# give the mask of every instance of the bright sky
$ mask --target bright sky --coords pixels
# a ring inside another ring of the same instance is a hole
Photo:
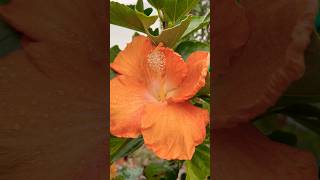
[[[119,45],[120,49],[124,49],[126,45],[126,44],[130,42],[133,34],[134,34],[135,31],[125,28],[120,27],[115,25],[110,24],[110,47],[114,46],[115,45]],[[110,1],[115,1],[124,4],[136,4],[137,0],[112,0]],[[148,8],[152,6],[146,1],[148,0],[143,0],[144,2],[144,8]],[[154,11],[153,10],[152,15],[154,15],[157,13]],[[158,22],[154,23],[157,24]]]

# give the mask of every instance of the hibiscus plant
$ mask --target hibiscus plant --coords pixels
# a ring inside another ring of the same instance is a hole
[[[164,178],[175,179],[182,174],[178,172],[182,168],[186,170],[187,179],[204,179],[210,176],[210,159],[209,120],[210,102],[209,63],[210,59],[208,31],[210,19],[209,11],[209,1],[189,0],[167,1],[147,0],[153,8],[144,8],[143,0],[137,0],[136,5],[126,5],[110,1],[110,23],[136,31],[131,40],[122,51],[117,45],[110,48],[110,131],[111,135],[110,142],[110,164],[114,168],[121,159],[133,156],[143,149],[148,149],[159,161],[145,164],[139,174],[139,169],[131,170],[131,176],[122,171],[118,177],[132,178],[133,174],[142,175],[147,178]],[[155,24],[159,24],[156,28],[149,27]]]

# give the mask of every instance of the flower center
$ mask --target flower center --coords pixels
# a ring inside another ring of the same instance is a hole
[[[148,65],[152,71],[156,72],[154,73],[159,73],[161,76],[164,72],[165,68],[165,61],[164,59],[165,57],[163,53],[157,50],[154,50],[153,52],[148,55],[147,61]]]
[[[156,81],[160,82],[159,83],[158,85],[159,85],[155,93],[157,95],[155,95],[158,101],[163,102],[166,100],[165,80],[165,65],[166,67],[165,58],[165,54],[160,51],[156,49],[148,55],[147,59],[147,63],[150,69],[155,76]]]

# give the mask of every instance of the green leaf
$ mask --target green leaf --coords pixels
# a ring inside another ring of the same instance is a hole
[[[278,106],[299,103],[309,103],[320,102],[320,45],[320,39],[318,33],[314,32],[312,35],[311,42],[305,52],[305,58],[306,70],[304,76],[299,80],[293,83],[292,84],[280,99],[277,104]]]
[[[193,16],[191,21],[190,24],[185,32],[182,36],[182,38],[184,38],[192,34],[198,30],[208,25],[209,25],[210,21],[210,14],[208,11],[207,15],[203,16]]]
[[[163,1],[161,0],[147,0],[153,7],[157,9],[161,9],[163,5]]]
[[[118,45],[116,45],[110,48],[110,50],[109,55],[110,53],[110,63],[112,63],[113,62],[115,58],[121,50],[120,49]]]
[[[200,107],[209,111],[210,111],[210,103],[207,102],[203,99],[199,97],[195,97],[193,98],[192,99],[192,100],[195,104],[196,105],[199,107]]]
[[[292,146],[296,145],[298,140],[296,135],[292,133],[286,132],[279,130],[277,130],[273,132],[268,136],[271,140],[281,143],[286,144]]]
[[[148,30],[150,34],[154,36],[158,36],[159,34],[159,29],[157,28],[154,30],[151,29],[153,28],[149,28]]]
[[[143,13],[133,9],[128,6],[121,4],[117,2],[111,1],[110,4],[110,23],[116,25],[135,30],[141,32],[145,32],[145,30],[149,28],[152,24],[154,24],[158,17],[156,16],[148,16]]]
[[[124,143],[123,143],[118,140],[118,142],[122,144],[120,148],[117,148],[117,150],[113,152],[115,153],[110,153],[110,155],[111,163],[115,162],[115,161],[132,153],[138,149],[142,146],[144,142],[142,138],[140,136],[139,138],[131,139],[126,139]],[[113,141],[115,141],[114,139]]]
[[[173,168],[168,165],[167,161],[162,162],[164,163],[152,163],[145,167],[144,171],[144,175],[147,179],[160,180],[172,180],[177,179],[178,174],[177,173]]]
[[[110,147],[110,156],[113,157],[126,142],[127,139],[123,138],[119,138],[112,136],[111,135],[109,143]]]
[[[144,10],[144,14],[148,16],[150,16],[153,11],[153,9],[152,8],[148,8]]]
[[[319,105],[303,104],[293,104],[295,105],[288,106],[284,108],[277,111],[275,112],[280,113],[281,113],[289,116],[293,118],[297,123],[301,124],[306,127],[318,134],[320,135],[320,109]]]
[[[175,25],[175,23],[179,21],[190,12],[190,10],[200,1],[198,0],[149,0],[147,1],[157,9],[159,9],[164,13],[165,17],[167,17],[169,21],[173,22],[173,25]]]
[[[113,62],[115,58],[121,50],[120,50],[119,46],[116,45],[114,46],[111,48],[110,47],[109,58],[111,64]],[[114,78],[116,75],[116,74],[110,67],[110,79]]]
[[[137,10],[141,12],[145,11],[144,10],[144,7],[143,0],[137,0],[137,2],[135,8]]]
[[[154,43],[159,44],[161,41],[165,46],[173,48],[176,44],[180,39],[180,38],[186,30],[189,25],[191,20],[191,16],[188,16],[188,17],[181,21],[181,23],[171,28],[168,28],[162,31],[159,36],[153,36],[152,34],[148,33],[149,37],[153,40]]]
[[[184,59],[186,60],[188,56],[192,53],[196,51],[210,51],[210,46],[209,44],[196,41],[182,41],[175,49],[175,51],[180,54],[183,58]]]
[[[2,57],[15,50],[19,48],[20,48],[20,34],[10,27],[4,20],[0,19],[0,57]]]
[[[190,161],[186,161],[186,172],[187,176],[186,180],[203,180],[210,176],[210,150],[209,145],[205,144],[201,144],[196,148],[195,153]]]

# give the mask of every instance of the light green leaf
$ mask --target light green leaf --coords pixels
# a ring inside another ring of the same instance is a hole
[[[185,32],[182,36],[182,38],[184,38],[192,34],[203,27],[207,26],[208,24],[209,26],[210,20],[210,13],[210,12],[206,14],[208,15],[202,16],[193,16],[189,26]]]
[[[2,57],[15,50],[19,48],[20,48],[20,34],[10,27],[6,22],[1,19],[0,20],[0,57]]]
[[[191,20],[191,16],[189,16],[182,20],[181,23],[171,28],[168,28],[162,31],[159,36],[154,36],[149,33],[148,32],[148,36],[152,39],[154,43],[159,44],[161,41],[165,46],[173,48],[179,40],[180,38],[186,30],[189,25]]]
[[[299,103],[311,103],[320,102],[320,45],[320,39],[318,33],[314,32],[312,35],[311,42],[309,46],[305,52],[305,58],[306,70],[304,76],[299,80],[293,83],[284,94],[280,99],[277,104],[277,106],[284,105]]]
[[[184,41],[179,44],[175,49],[176,52],[180,54],[183,58],[185,60],[186,60],[188,56],[192,53],[196,51],[210,51],[210,46],[209,44],[196,41],[192,41],[188,40],[190,41]]]
[[[132,153],[138,149],[142,146],[144,142],[142,138],[140,136],[139,138],[131,139],[125,139],[124,143],[123,140],[119,140],[113,139],[111,137],[110,144],[114,144],[118,142],[120,144],[121,142],[121,147],[114,148],[113,153],[110,153],[110,155],[111,163],[112,163],[119,159]],[[112,142],[113,140],[115,142]],[[119,139],[118,137],[117,139]],[[118,146],[120,146],[119,144]]]
[[[144,32],[147,32],[147,29],[153,24],[154,24],[158,17],[156,16],[148,16],[145,14],[144,13],[144,12],[135,11],[136,15],[136,16],[140,21],[144,29]]]
[[[151,5],[157,9],[161,9],[163,5],[163,1],[161,0],[147,0]]]
[[[210,150],[209,146],[205,144],[200,144],[196,149],[195,153],[190,161],[186,161],[186,173],[187,175],[186,180],[205,180],[209,175],[210,177]]]
[[[127,6],[114,1],[110,2],[110,23],[116,25],[135,30],[141,32],[145,32],[145,29],[147,29],[153,24],[154,24],[158,17],[156,16],[148,16],[143,13],[133,9],[128,6]]]
[[[200,1],[198,0],[149,0],[147,1],[157,9],[161,10],[164,14],[164,16],[168,18],[169,21],[173,22],[173,25],[175,25],[175,23],[181,20],[184,16],[188,14],[193,7]]]
[[[114,46],[111,48],[110,47],[109,57],[110,63],[112,63],[118,54],[121,50],[120,50],[119,46],[116,45]],[[110,70],[110,79],[111,79],[116,76],[116,74],[111,68]]]
[[[208,110],[210,113],[210,103],[209,103],[203,99],[198,97],[194,97],[193,99],[192,97],[192,101],[197,104],[201,105],[201,108]]]

